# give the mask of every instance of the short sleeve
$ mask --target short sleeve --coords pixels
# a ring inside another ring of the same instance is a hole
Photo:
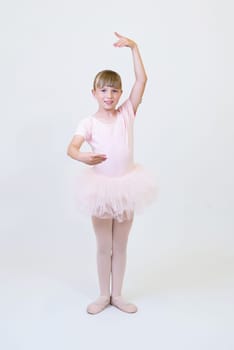
[[[119,109],[118,107],[120,113],[121,113],[126,117],[131,118],[129,119],[134,119],[136,115],[134,111],[133,106],[130,100],[131,99],[128,99],[122,103],[119,107]]]
[[[91,119],[89,118],[84,118],[79,122],[75,132],[75,135],[80,135],[84,137],[85,141],[90,141],[92,132],[91,131]]]

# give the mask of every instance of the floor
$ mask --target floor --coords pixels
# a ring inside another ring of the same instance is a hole
[[[23,270],[15,268],[1,273],[0,308],[0,347],[4,350],[8,350],[87,349],[117,350],[121,349],[200,350],[211,349],[234,350],[233,320],[234,302],[233,264],[229,261],[219,265],[218,273],[212,273],[213,266],[210,271],[200,269],[198,273],[189,279],[184,278],[182,270],[159,267],[156,273],[157,286],[150,285],[149,274],[138,276],[131,280],[127,274],[127,282],[125,286],[125,296],[138,305],[139,311],[133,315],[126,314],[111,306],[101,313],[93,316],[86,313],[86,305],[96,296],[94,283],[87,280],[77,281],[75,276],[62,274],[36,270],[32,274],[33,268]]]

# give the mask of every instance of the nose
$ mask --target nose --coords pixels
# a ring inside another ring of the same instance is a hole
[[[112,97],[112,91],[113,90],[109,89],[107,91],[107,97],[110,98]]]

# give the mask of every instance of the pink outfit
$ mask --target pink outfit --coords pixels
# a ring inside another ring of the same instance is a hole
[[[127,100],[118,108],[116,118],[110,122],[105,122],[100,120],[94,116],[90,116],[82,120],[77,127],[75,134],[84,136],[86,142],[90,145],[93,152],[107,155],[107,160],[94,166],[88,166],[79,177],[77,198],[80,210],[92,216],[96,216],[100,218],[114,218],[121,222],[122,221],[131,218],[133,213],[141,211],[145,205],[150,203],[154,199],[156,190],[154,181],[151,175],[140,165],[134,163],[133,150],[133,130],[135,115],[130,100]]]

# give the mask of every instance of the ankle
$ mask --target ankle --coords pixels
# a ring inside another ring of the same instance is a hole
[[[104,298],[109,299],[111,298],[110,294],[101,294],[100,293],[99,298],[103,298],[104,300]]]
[[[101,295],[97,298],[100,300],[104,300],[102,301],[106,302],[104,301],[108,302],[106,301],[110,302],[111,298],[110,295],[106,295],[100,294]]]
[[[122,298],[122,295],[120,294],[111,294],[111,298]]]

